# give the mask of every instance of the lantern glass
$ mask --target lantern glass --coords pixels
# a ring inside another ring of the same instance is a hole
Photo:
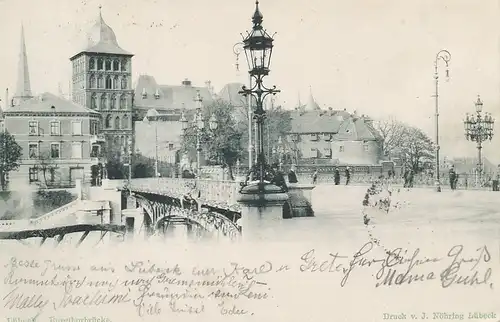
[[[215,130],[219,127],[218,126],[217,120],[215,116],[215,114],[212,114],[211,118],[210,116],[209,124],[210,130],[214,131]]]
[[[186,119],[184,114],[182,114],[180,119],[182,130],[185,130],[187,127],[187,119]]]
[[[478,113],[482,112],[482,108],[483,104],[479,98],[475,105],[476,106],[476,110]]]
[[[273,40],[266,32],[261,29],[255,30],[244,40],[244,48],[247,61],[250,71],[263,71],[264,73],[269,70],[271,60],[271,56],[273,47]]]
[[[198,129],[202,129],[204,128],[204,124],[202,116],[199,114],[197,114],[195,119],[196,125]]]

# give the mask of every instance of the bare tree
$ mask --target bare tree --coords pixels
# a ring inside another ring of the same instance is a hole
[[[383,154],[389,157],[393,157],[397,156],[405,141],[408,137],[409,126],[393,118],[376,122],[376,128],[378,132],[379,132],[383,139]]]
[[[43,182],[45,186],[49,186],[53,182],[54,178],[54,173],[58,166],[55,162],[55,161],[51,156],[49,152],[44,152],[39,155],[36,166],[37,170],[42,172],[44,182]],[[47,174],[50,174],[50,179],[48,182],[47,178]]]

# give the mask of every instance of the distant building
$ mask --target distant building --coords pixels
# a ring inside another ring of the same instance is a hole
[[[287,141],[294,157],[299,163],[351,165],[377,165],[381,159],[382,147],[382,139],[373,126],[370,118],[363,115],[351,114],[345,110],[321,109],[311,94],[306,105],[299,104],[299,107],[291,113],[291,130],[287,137]]]
[[[102,133],[106,136],[107,151],[125,153],[128,149],[128,143],[133,135],[133,91],[131,83],[132,63],[133,54],[126,51],[119,46],[114,31],[104,21],[100,12],[93,27],[88,32],[86,42],[82,50],[70,58],[72,65],[72,100],[76,103],[99,112],[101,116]]]

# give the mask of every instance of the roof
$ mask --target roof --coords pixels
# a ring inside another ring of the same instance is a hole
[[[126,51],[119,46],[117,41],[116,36],[113,30],[110,26],[106,24],[102,17],[102,14],[99,10],[99,14],[95,23],[92,27],[87,34],[86,43],[83,50],[79,53],[85,52],[110,54],[127,55],[131,56],[134,55]]]
[[[166,110],[196,109],[197,105],[195,101],[197,91],[199,91],[204,104],[211,104],[213,101],[212,95],[208,87],[200,87],[192,86],[189,80],[184,80],[181,85],[159,85],[153,76],[147,75],[140,75],[136,83],[134,103],[136,107],[144,109],[149,109],[153,108],[159,111]]]
[[[297,110],[291,112],[291,133],[305,134],[308,133],[330,133],[336,135],[336,139],[347,140],[363,140],[372,141],[381,139],[380,135],[371,124],[371,119],[365,116],[361,116],[353,115],[344,110]]]
[[[239,94],[239,91],[241,91],[244,84],[240,83],[227,83],[221,90],[218,95],[219,97],[220,98],[234,106],[244,106],[248,105],[248,101],[246,97],[241,94]]]
[[[77,114],[85,113],[97,115],[101,115],[97,112],[77,104],[73,102],[57,96],[53,94],[47,92],[38,96],[25,101],[18,105],[9,107],[4,113],[7,115],[10,113],[27,112],[34,113],[32,112],[59,113],[79,113]]]

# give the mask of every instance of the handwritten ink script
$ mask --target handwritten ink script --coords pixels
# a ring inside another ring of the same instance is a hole
[[[308,282],[311,274],[328,274],[324,279],[336,281],[339,287],[347,288],[355,280],[368,278],[370,283],[365,288],[400,287],[411,284],[435,283],[441,288],[484,287],[494,289],[492,280],[493,268],[491,251],[485,246],[468,249],[462,245],[455,245],[439,257],[428,257],[419,248],[410,250],[401,248],[394,249],[381,256],[380,252],[375,252],[376,245],[369,241],[352,254],[325,253],[312,249],[298,255],[288,263],[279,263],[272,260],[264,260],[252,266],[230,261],[220,266],[187,265],[159,260],[133,260],[120,264],[97,265],[90,260],[78,263],[69,259],[61,261],[13,257],[3,264],[4,271],[1,308],[9,310],[31,310],[38,314],[44,311],[60,312],[82,308],[119,307],[129,307],[139,317],[155,316],[167,313],[190,315],[214,314],[243,316],[256,314],[262,303],[275,301],[273,287],[287,287],[290,280],[303,279]]]

